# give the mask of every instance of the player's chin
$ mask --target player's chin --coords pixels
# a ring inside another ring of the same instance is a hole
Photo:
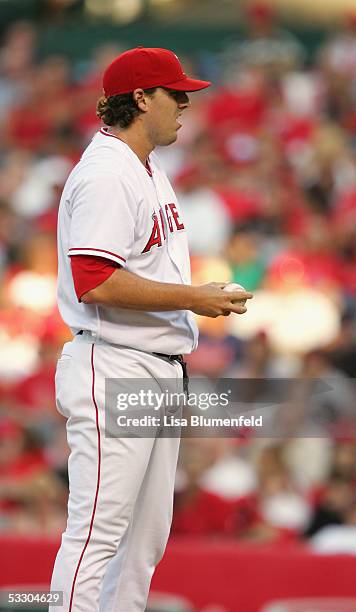
[[[175,132],[171,132],[169,136],[168,136],[164,139],[161,140],[163,141],[159,144],[162,146],[167,146],[173,143],[177,140],[177,131],[173,131]]]

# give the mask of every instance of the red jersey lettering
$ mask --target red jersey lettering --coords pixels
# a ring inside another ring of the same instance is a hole
[[[169,229],[172,234],[173,230],[173,225],[171,216],[169,213],[169,206],[167,203],[165,206],[165,211],[169,228]]]
[[[142,254],[149,252],[154,245],[161,247],[163,242],[167,239],[165,228],[165,220],[163,211],[160,207],[159,214],[159,218],[155,211],[152,215],[153,225],[150,237],[145,247],[142,252]],[[180,221],[178,212],[174,203],[170,203],[165,205],[164,209],[168,224],[169,232],[172,233],[176,230],[181,230],[185,229],[184,224]]]
[[[163,235],[164,240],[166,240],[165,227],[165,223],[162,209],[160,207],[160,212],[159,210],[160,216],[161,224]]]
[[[172,214],[177,230],[181,230],[184,229],[184,224],[180,222],[179,217],[178,210],[177,212],[176,205],[173,203],[171,203],[168,205],[172,213]]]
[[[153,226],[150,237],[145,247],[142,252],[143,253],[149,252],[153,246],[157,245],[159,247],[163,246],[162,245],[162,241],[161,232],[159,224],[157,215],[154,213],[152,216],[153,222]]]

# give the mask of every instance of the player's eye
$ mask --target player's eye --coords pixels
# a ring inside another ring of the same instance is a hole
[[[189,101],[189,99],[187,95],[184,91],[180,91],[167,88],[164,88],[167,93],[171,97],[178,103],[185,103]]]

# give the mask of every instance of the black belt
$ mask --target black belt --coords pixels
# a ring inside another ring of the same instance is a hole
[[[175,361],[175,360],[180,362],[184,360],[183,359],[182,355],[169,355],[162,353],[154,352],[150,354],[152,354],[158,357],[169,360],[170,361]]]
[[[169,355],[162,353],[152,352],[153,355],[165,360],[169,362],[175,361],[179,362],[182,368],[183,374],[183,385],[184,391],[189,398],[189,379],[186,362],[184,360],[182,355]]]

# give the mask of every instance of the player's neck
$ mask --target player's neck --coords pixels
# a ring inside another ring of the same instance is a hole
[[[136,128],[134,129],[131,128],[123,129],[112,127],[108,131],[113,134],[121,140],[130,147],[140,160],[145,166],[148,158],[154,147],[148,140],[145,134]]]

